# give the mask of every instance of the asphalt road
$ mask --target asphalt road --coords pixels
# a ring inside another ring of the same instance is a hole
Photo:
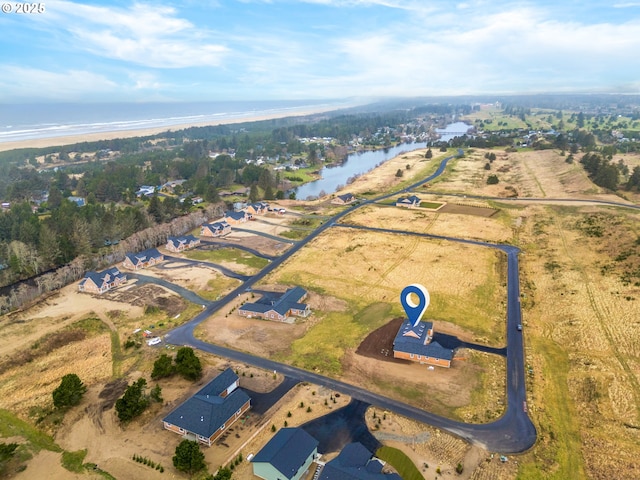
[[[498,249],[506,253],[508,261],[507,284],[508,295],[507,304],[507,410],[499,420],[485,424],[467,424],[436,415],[398,401],[370,392],[365,389],[308,371],[202,341],[194,337],[194,328],[232,299],[251,288],[255,283],[278,267],[314,238],[329,228],[338,226],[335,222],[363,205],[382,200],[409,191],[442,174],[449,160],[456,157],[451,156],[444,159],[434,174],[401,190],[353,205],[324,223],[305,238],[294,244],[290,250],[274,260],[259,273],[218,301],[209,303],[194,319],[168,333],[165,339],[167,343],[188,346],[223,357],[281,373],[293,379],[318,384],[349,395],[356,399],[442,429],[491,451],[502,453],[515,453],[527,450],[536,442],[536,431],[526,412],[526,399],[522,332],[516,328],[521,322],[518,258],[519,249],[515,247],[404,231],[388,230],[389,234],[416,235]],[[338,225],[345,228],[366,228],[354,226]]]

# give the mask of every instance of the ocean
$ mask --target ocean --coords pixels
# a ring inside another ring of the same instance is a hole
[[[189,124],[210,122],[216,123],[260,116],[278,116],[316,110],[330,110],[348,107],[347,102],[322,100],[294,100],[290,101],[234,101],[166,103],[90,103],[38,104],[10,104],[0,105],[0,143],[75,135],[91,134],[105,132],[138,130]]]

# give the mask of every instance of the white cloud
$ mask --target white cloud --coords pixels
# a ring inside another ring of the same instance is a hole
[[[228,50],[219,42],[214,42],[211,33],[194,25],[184,18],[179,18],[174,8],[155,4],[136,3],[126,8],[85,5],[66,1],[52,1],[47,3],[48,15],[42,17],[52,28],[62,28],[75,37],[74,46],[100,56],[155,68],[180,68],[200,66],[219,66]]]
[[[118,85],[114,82],[103,76],[90,72],[78,70],[71,70],[56,72],[33,68],[5,65],[0,65],[0,101],[9,102],[25,101],[29,102],[49,98],[54,98],[60,101],[71,100],[76,100],[83,97],[92,98],[97,94],[112,93],[118,91]]]

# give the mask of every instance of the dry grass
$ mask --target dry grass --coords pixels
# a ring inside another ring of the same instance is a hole
[[[422,238],[338,228],[334,228],[312,241],[309,247],[299,252],[268,278],[267,282],[301,285],[311,290],[339,298],[359,308],[379,301],[391,304],[391,317],[402,314],[398,293],[409,283],[422,283],[430,291],[431,303],[424,317],[455,323],[474,332],[477,337],[500,343],[504,338],[504,311],[503,301],[505,292],[499,270],[501,255],[490,249],[443,241],[434,241]]]
[[[398,225],[400,229],[405,230],[459,238],[478,239],[485,241],[498,243],[511,241],[512,235],[512,230],[509,224],[510,219],[500,214],[488,218],[471,215],[446,214],[427,210],[411,209],[375,205],[362,207],[343,220],[344,223],[360,225],[378,228],[386,228],[390,225]]]

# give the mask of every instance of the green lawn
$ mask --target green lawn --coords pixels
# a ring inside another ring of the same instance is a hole
[[[409,458],[400,450],[387,446],[382,446],[375,454],[377,457],[393,466],[398,472],[400,476],[403,480],[424,480],[424,478],[418,469]]]
[[[434,202],[421,202],[420,204],[420,208],[433,209],[435,210],[436,209],[440,208],[443,204],[444,203]]]
[[[338,375],[342,371],[341,359],[345,351],[349,348],[355,348],[368,333],[381,326],[389,317],[391,306],[386,303],[374,303],[359,311],[355,305],[346,312],[331,312],[324,314],[322,320],[312,327],[305,336],[293,342],[290,353],[284,358],[278,359],[308,370],[321,372],[325,374]]]
[[[25,438],[32,448],[37,452],[44,449],[55,452],[61,452],[62,450],[54,441],[51,437],[30,424],[20,419],[8,410],[0,409],[0,436],[6,438],[16,436]]]

